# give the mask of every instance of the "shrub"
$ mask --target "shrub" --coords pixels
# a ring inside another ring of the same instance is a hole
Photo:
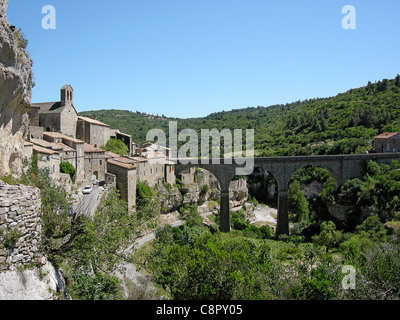
[[[209,191],[209,186],[206,184],[205,184],[201,186],[200,189],[200,195],[203,196]]]
[[[250,225],[242,211],[241,210],[236,212],[231,212],[231,227],[236,230],[243,230],[249,227]]]
[[[300,184],[299,181],[295,180],[290,186],[289,193],[289,207],[297,216],[297,221],[299,222],[304,220],[308,220],[309,216],[309,213],[308,202],[306,198],[300,188]]]
[[[69,174],[70,176],[72,181],[74,182],[76,177],[76,170],[73,166],[73,165],[68,162],[61,162],[60,165],[60,172],[62,173]]]
[[[293,295],[295,299],[318,300],[327,300],[335,298],[334,290],[332,288],[332,280],[326,267],[320,264],[316,269],[312,269],[309,276],[306,274],[301,277],[301,286],[296,286],[291,289]]]
[[[106,144],[107,145],[103,146],[99,147],[103,149],[103,150],[112,152],[118,154],[122,156],[124,155],[128,155],[129,151],[129,149],[127,145],[125,143],[118,139],[111,138]]]
[[[74,282],[72,287],[71,294],[77,298],[81,300],[119,300],[123,299],[124,295],[118,280],[115,276],[111,276],[105,273],[100,272],[96,272],[93,276],[79,272],[74,272],[73,277]]]
[[[150,187],[149,187],[147,183],[138,181],[137,183],[136,192],[136,199],[138,207],[143,207],[150,203],[150,202],[152,198],[152,191]]]
[[[324,221],[321,225],[321,229],[320,234],[312,237],[312,241],[316,244],[322,246],[326,246],[328,249],[334,247],[338,246],[341,240],[342,240],[342,236],[341,232],[336,230],[336,228],[335,224],[331,221]]]

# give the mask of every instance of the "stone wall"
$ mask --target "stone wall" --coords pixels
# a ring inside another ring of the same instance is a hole
[[[67,102],[65,107],[60,116],[60,132],[66,135],[71,136],[75,138],[76,136],[77,126],[78,116],[73,106],[68,102]]]
[[[120,193],[121,199],[126,201],[129,209],[136,205],[136,190],[137,178],[136,167],[132,166],[133,165],[119,163],[110,159],[107,163],[107,172],[112,174],[116,176],[116,186]]]
[[[21,266],[29,266],[33,264],[43,264],[46,260],[41,250],[41,231],[42,227],[41,214],[41,205],[40,190],[36,188],[22,185],[9,185],[0,180],[0,270],[14,270]]]

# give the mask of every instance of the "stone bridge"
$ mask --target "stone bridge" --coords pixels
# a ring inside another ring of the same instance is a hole
[[[298,170],[304,167],[311,166],[318,166],[328,170],[336,181],[336,186],[340,187],[348,180],[355,178],[361,178],[363,175],[363,169],[368,161],[372,160],[378,163],[383,163],[390,164],[392,160],[400,160],[400,153],[378,153],[374,154],[348,155],[310,156],[296,156],[282,157],[254,158],[254,168],[261,168],[271,173],[276,179],[278,186],[278,210],[276,234],[289,234],[288,207],[288,195],[289,185],[292,175]],[[230,232],[229,184],[236,174],[236,168],[244,167],[235,163],[235,159],[228,161],[225,159],[210,159],[207,164],[192,159],[190,163],[186,163],[188,159],[176,159],[176,176],[192,167],[196,167],[205,169],[214,175],[219,183],[221,191],[220,218],[220,230],[224,232]]]

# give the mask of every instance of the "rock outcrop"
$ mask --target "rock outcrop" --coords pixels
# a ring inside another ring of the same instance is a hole
[[[24,136],[27,126],[27,108],[30,104],[32,88],[32,61],[25,49],[27,44],[19,30],[9,24],[5,15],[7,8],[8,0],[0,0],[0,151],[0,176],[9,175],[16,177],[21,176],[23,167],[22,163],[24,143]]]
[[[158,192],[158,197],[161,204],[160,212],[163,214],[167,214],[177,210],[181,207],[187,204],[198,204],[198,213],[206,213],[214,210],[218,210],[219,206],[219,202],[221,194],[218,181],[212,174],[205,170],[201,169],[196,172],[184,175],[181,180],[186,182],[179,190],[177,186],[171,186],[168,188],[160,184],[157,188]],[[239,207],[246,204],[248,197],[247,181],[243,179],[235,180],[230,182],[230,207]]]

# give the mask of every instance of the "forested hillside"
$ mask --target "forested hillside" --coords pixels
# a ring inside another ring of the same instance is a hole
[[[293,155],[356,153],[371,149],[370,141],[376,135],[384,131],[400,131],[400,77],[398,74],[394,80],[384,79],[375,83],[369,82],[366,86],[348,91],[329,98],[319,98],[266,107],[261,106],[214,113],[204,118],[177,119],[156,115],[149,115],[140,111],[135,112],[119,110],[82,111],[81,115],[92,117],[132,135],[133,140],[139,145],[145,141],[147,132],[151,129],[156,128],[163,129],[168,136],[168,123],[172,120],[178,121],[178,131],[187,128],[195,129],[200,134],[200,129],[255,129],[255,147],[259,156]]]

